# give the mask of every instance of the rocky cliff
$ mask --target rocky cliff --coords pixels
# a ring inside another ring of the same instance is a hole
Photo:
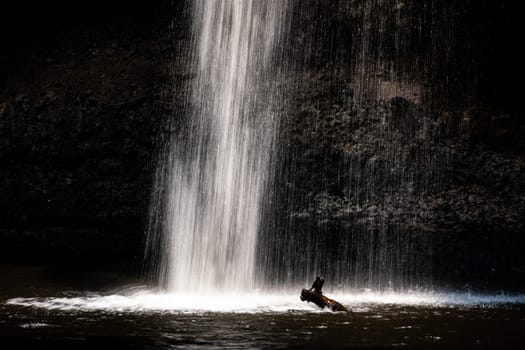
[[[305,242],[303,248],[321,247],[317,261],[360,261],[372,253],[376,258],[360,268],[348,266],[357,277],[366,269],[393,270],[404,277],[432,273],[436,284],[523,288],[525,271],[523,227],[525,211],[524,133],[525,127],[521,105],[519,39],[511,5],[464,1],[439,6],[430,1],[309,1],[298,2],[291,24],[283,86],[288,107],[281,121],[279,165],[276,175],[274,211],[267,213],[269,225],[263,243],[268,251],[286,240]],[[138,269],[142,260],[143,241],[156,162],[175,119],[186,117],[185,85],[193,77],[186,61],[190,37],[187,5],[179,1],[150,5],[117,1],[111,5],[95,1],[68,7],[23,3],[8,9],[12,19],[2,24],[2,38],[8,50],[1,53],[0,110],[0,223],[1,255],[4,262],[54,262],[87,265],[130,264]],[[309,258],[304,253],[282,265],[299,265]],[[406,266],[423,266],[420,271]],[[398,258],[384,251],[398,252]]]

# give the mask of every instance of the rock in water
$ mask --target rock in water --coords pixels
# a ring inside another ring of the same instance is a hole
[[[302,289],[301,295],[300,297],[302,301],[312,302],[321,308],[327,308],[335,312],[350,312],[347,308],[338,302],[323,295],[321,289],[321,288],[316,288],[318,285],[318,281],[320,280],[322,281],[321,286],[322,287],[322,283],[325,283],[323,279],[318,277],[314,283],[313,287],[310,289]]]

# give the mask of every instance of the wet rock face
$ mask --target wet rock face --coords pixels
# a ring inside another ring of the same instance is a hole
[[[305,196],[298,203],[308,203],[312,212],[330,216],[344,217],[345,213],[368,212],[380,214],[379,208],[385,211],[380,215],[390,217],[395,216],[406,225],[419,222],[426,225],[428,230],[436,230],[445,216],[451,226],[460,223],[477,222],[486,228],[490,221],[492,227],[519,233],[524,223],[519,219],[523,213],[523,186],[525,179],[523,158],[511,153],[518,150],[507,149],[510,153],[502,153],[492,150],[487,144],[472,142],[468,124],[451,136],[447,130],[446,113],[437,111],[431,112],[425,111],[424,106],[413,104],[397,96],[385,105],[377,105],[372,111],[360,112],[350,106],[344,111],[341,106],[330,106],[330,116],[323,116],[319,109],[311,122],[302,114],[298,115],[295,121],[299,126],[290,128],[288,146],[295,148],[298,177],[292,181],[297,195]],[[312,108],[318,101],[309,98],[313,106],[307,107],[301,102],[302,109]],[[311,192],[312,183],[317,183],[319,191]],[[431,217],[438,221],[429,222]]]
[[[275,189],[275,212],[270,213],[274,235],[287,235],[290,241],[310,241],[324,248],[327,257],[347,254],[339,250],[343,242],[360,239],[367,250],[366,237],[393,237],[385,246],[391,249],[397,241],[410,240],[408,247],[430,261],[436,280],[458,284],[470,275],[482,285],[486,277],[494,286],[506,280],[523,281],[523,218],[525,214],[524,130],[521,105],[512,86],[514,65],[490,51],[495,47],[508,53],[514,44],[512,24],[505,28],[506,12],[500,8],[485,8],[485,2],[425,6],[426,1],[307,1],[298,4],[292,22],[287,73],[282,77],[289,109],[282,119]],[[12,23],[1,23],[14,33],[4,40],[9,50],[0,53],[0,223],[1,256],[8,260],[23,256],[25,243],[35,246],[29,254],[38,254],[40,244],[67,242],[54,252],[72,257],[81,244],[84,258],[100,249],[101,239],[108,236],[107,247],[124,244],[114,258],[121,262],[140,261],[155,162],[171,130],[170,122],[185,119],[184,86],[191,77],[185,59],[190,36],[185,2],[167,2],[160,5],[90,5],[85,2],[86,12],[69,8],[69,16],[63,17],[54,9],[14,10]],[[379,13],[385,14],[385,21],[362,26]],[[64,239],[66,230],[80,240]],[[416,265],[414,260],[389,262]],[[3,254],[15,246],[19,253]]]
[[[140,259],[142,234],[147,216],[152,179],[160,147],[160,139],[174,110],[183,113],[173,81],[171,66],[187,40],[184,21],[170,27],[168,12],[163,14],[160,9],[129,6],[119,10],[116,4],[106,6],[95,2],[92,7],[79,3],[80,8],[66,8],[54,13],[55,8],[34,8],[21,4],[13,9],[13,16],[23,23],[13,20],[9,45],[10,51],[1,53],[3,61],[9,62],[11,68],[2,75],[0,97],[0,194],[0,228],[4,230],[1,236],[18,248],[27,242],[27,252],[19,251],[19,256],[42,255],[44,262],[53,255],[35,247],[55,244],[61,246],[65,255],[76,256],[71,252],[91,246],[93,258],[97,257],[104,235],[108,236],[107,247],[117,247],[115,237],[124,237],[121,243],[124,247],[115,251],[115,260]],[[56,228],[80,238],[63,240],[61,235],[46,235],[44,231]],[[2,244],[5,260],[18,255],[10,253],[10,244]],[[42,233],[41,239],[23,234],[28,230]],[[95,230],[97,234],[89,235],[77,234],[79,229]],[[183,11],[179,6],[160,6],[175,12]],[[13,239],[15,232],[20,232],[20,240]]]
[[[281,142],[284,164],[277,178],[286,179],[277,185],[279,193],[289,193],[277,210],[285,214],[270,232],[269,246],[276,250],[286,241],[294,242],[298,257],[295,262],[281,261],[283,274],[300,274],[302,279],[312,270],[336,270],[331,278],[337,279],[346,273],[365,281],[369,272],[379,277],[368,280],[367,285],[377,287],[385,277],[412,283],[430,278],[442,285],[449,283],[455,288],[468,284],[482,289],[497,285],[512,288],[523,288],[521,272],[525,262],[518,252],[524,245],[522,234],[524,213],[523,112],[513,111],[516,101],[502,109],[496,95],[485,96],[488,86],[476,79],[503,62],[482,58],[479,65],[466,65],[460,57],[480,54],[485,43],[467,33],[467,27],[479,28],[466,13],[483,13],[483,9],[464,3],[435,8],[421,18],[410,1],[403,14],[384,15],[385,23],[359,30],[352,23],[361,23],[372,13],[389,14],[394,7],[382,9],[380,4],[372,1],[342,15],[327,21],[322,8],[319,17],[308,17],[309,27],[300,23],[291,29],[300,32],[301,46],[321,48],[308,57],[309,63],[291,62],[300,67],[289,78],[289,112],[283,123]],[[402,37],[402,45],[416,45],[412,51],[399,50],[395,40]],[[510,87],[499,84],[492,89],[497,95]],[[330,27],[333,22],[336,29],[328,33],[315,29]],[[418,34],[426,38],[427,44],[418,46]],[[428,36],[427,26],[433,27],[438,35]],[[333,39],[345,35],[345,44]],[[503,26],[500,35],[504,36],[510,29]],[[498,34],[492,33],[490,41],[497,41]],[[336,271],[343,264],[347,272]],[[448,49],[452,50],[451,56],[443,56]],[[331,48],[321,46],[329,41]],[[470,52],[470,45],[479,47]],[[504,259],[505,253],[513,258]]]
[[[366,273],[370,269],[381,276],[379,271],[402,265],[394,274],[405,278],[408,274],[423,283],[428,278],[423,271],[432,271],[434,283],[438,286],[488,288],[496,286],[521,290],[524,261],[519,252],[525,243],[522,235],[525,211],[525,176],[521,142],[503,148],[479,137],[479,128],[469,119],[470,111],[450,111],[447,106],[431,109],[424,103],[415,103],[402,97],[356,104],[351,100],[327,99],[325,93],[331,87],[325,81],[337,81],[342,90],[351,84],[327,68],[324,75],[306,76],[311,81],[304,90],[295,94],[291,102],[296,113],[289,116],[283,131],[282,144],[290,158],[286,159],[282,177],[288,179],[280,191],[293,193],[280,209],[291,216],[282,219],[285,227],[295,227],[292,241],[301,242],[298,249],[307,256],[313,247],[321,247],[331,253],[315,253],[321,261],[335,259],[331,269],[353,259],[348,270],[360,280],[366,279]],[[366,263],[370,256],[383,256],[376,261]],[[331,268],[319,262],[320,269]],[[286,229],[277,235],[289,235]],[[362,251],[352,251],[356,245]],[[390,256],[396,253],[400,258]],[[380,286],[371,281],[372,286]]]

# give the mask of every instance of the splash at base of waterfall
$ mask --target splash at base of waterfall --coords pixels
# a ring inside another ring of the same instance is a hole
[[[148,289],[136,292],[108,295],[97,294],[81,295],[74,297],[24,298],[9,299],[5,304],[12,305],[66,311],[80,311],[135,312],[170,312],[193,313],[211,312],[230,313],[265,313],[300,312],[331,312],[326,310],[321,310],[312,304],[301,302],[298,293],[268,294],[261,293],[245,294],[223,294],[201,295],[152,293]],[[440,293],[436,292],[390,293],[361,292],[346,294],[329,294],[350,308],[352,312],[362,312],[374,307],[387,305],[400,306],[414,306],[443,308],[450,307],[493,308],[508,304],[525,304],[525,294],[510,295],[504,294]]]

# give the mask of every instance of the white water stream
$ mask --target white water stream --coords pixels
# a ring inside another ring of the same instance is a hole
[[[165,281],[169,292],[191,291],[196,294],[225,291],[250,291],[255,285],[255,255],[262,210],[272,164],[272,155],[277,126],[277,122],[272,108],[279,103],[278,92],[271,87],[272,78],[278,73],[272,65],[274,50],[282,34],[283,21],[286,13],[286,1],[272,0],[220,0],[214,1],[198,0],[193,3],[193,66],[197,75],[191,83],[191,120],[179,134],[173,138],[167,177],[162,179],[158,185],[168,187],[162,230],[164,257],[161,264],[161,280]],[[156,213],[160,208],[152,208]]]

